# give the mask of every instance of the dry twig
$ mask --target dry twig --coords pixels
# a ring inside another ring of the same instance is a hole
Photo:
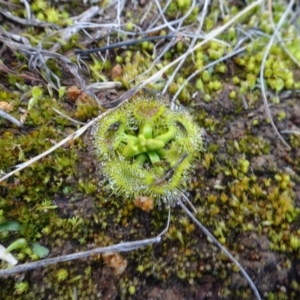
[[[275,125],[272,117],[267,99],[264,81],[264,73],[266,61],[272,45],[279,31],[291,9],[294,4],[294,0],[291,0],[276,27],[274,33],[270,39],[270,40],[267,46],[262,60],[260,72],[260,79],[261,91],[266,114],[270,121],[275,133],[283,144],[287,147],[286,148],[290,150],[291,148],[289,145],[282,136],[277,129],[276,125]]]
[[[239,269],[247,281],[251,288],[257,300],[261,300],[261,298],[257,288],[256,287],[254,283],[245,270],[241,265],[232,255],[225,247],[221,245],[219,241],[209,232],[207,228],[200,223],[197,219],[187,208],[180,199],[179,201],[178,199],[178,204],[193,221],[201,230],[208,238],[210,240],[222,251],[223,251],[226,255]],[[181,195],[185,198],[187,197],[183,194]]]
[[[16,125],[16,126],[21,127],[23,126],[23,124],[15,118],[6,112],[1,109],[0,110],[0,117],[2,117],[6,119],[7,120],[8,120]]]
[[[0,13],[8,19],[9,19],[14,22],[25,26],[44,27],[49,27],[54,29],[58,29],[61,28],[57,25],[52,23],[46,22],[42,22],[38,20],[32,19],[25,19],[17,17],[13,15],[9,12],[2,9],[0,9]]]
[[[153,238],[135,241],[129,242],[121,242],[121,243],[105,247],[101,247],[86,251],[55,257],[41,260],[34,262],[22,264],[12,268],[8,269],[0,269],[0,277],[5,276],[10,276],[22,272],[48,266],[48,265],[55,264],[62,262],[80,259],[89,257],[96,254],[107,253],[126,252],[138,249],[149,245],[156,244],[160,242],[162,237],[168,230],[170,222],[170,208],[168,208],[168,218],[166,227],[160,234]]]

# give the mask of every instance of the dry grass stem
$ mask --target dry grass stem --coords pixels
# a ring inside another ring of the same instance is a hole
[[[24,126],[23,125],[23,124],[15,118],[6,112],[1,109],[0,110],[0,117],[2,117],[7,120],[11,122],[17,126],[20,127]]]
[[[252,280],[249,276],[246,271],[241,265],[232,255],[208,230],[205,226],[200,223],[197,219],[187,208],[181,200],[178,200],[178,204],[193,221],[201,230],[208,238],[210,240],[222,251],[226,254],[226,255],[233,263],[233,264],[237,266],[247,281],[251,288],[257,300],[261,300],[261,298],[257,288]],[[186,197],[183,193],[182,195],[185,200]]]
[[[164,230],[160,234],[153,238],[146,239],[129,242],[123,242],[113,245],[104,247],[94,248],[95,249],[60,256],[41,260],[34,262],[22,264],[12,268],[8,269],[0,269],[0,277],[6,276],[10,276],[15,274],[47,266],[53,264],[57,264],[61,262],[70,261],[90,257],[97,254],[106,253],[126,252],[135,250],[144,247],[155,244],[160,243],[162,236],[168,231],[170,222],[170,207],[168,210],[168,217],[167,224]]]
[[[270,120],[272,126],[276,134],[280,140],[285,146],[288,150],[292,149],[282,136],[277,129],[276,125],[275,125],[272,117],[267,99],[265,86],[264,81],[264,73],[266,61],[272,45],[280,29],[287,17],[294,4],[294,0],[291,0],[289,4],[277,25],[273,34],[267,46],[262,60],[260,72],[260,79],[261,91],[265,108],[265,111],[267,116]]]
[[[0,9],[0,14],[4,15],[7,18],[19,24],[27,26],[41,27],[45,28],[49,27],[50,28],[57,29],[61,28],[57,25],[52,23],[46,22],[42,22],[38,20],[32,19],[24,19],[13,15],[8,11],[6,11],[2,9]]]
[[[156,82],[157,80],[161,78],[164,73],[173,66],[175,65],[183,59],[188,55],[192,54],[195,50],[201,47],[209,41],[216,37],[221,33],[223,32],[239,19],[239,18],[247,13],[255,7],[262,3],[263,0],[258,0],[247,7],[228,22],[222,26],[210,32],[204,40],[199,43],[196,44],[193,48],[189,50],[184,54],[180,56],[176,59],[164,67],[156,73],[141,83],[142,87],[144,87],[148,84]]]

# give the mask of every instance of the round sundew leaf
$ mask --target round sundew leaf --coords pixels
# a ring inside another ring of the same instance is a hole
[[[157,100],[135,98],[109,114],[94,127],[93,134],[95,151],[101,165],[101,169],[106,179],[108,188],[117,195],[122,195],[126,197],[147,196],[169,202],[176,198],[177,190],[183,188],[188,177],[187,175],[191,169],[194,157],[202,148],[201,130],[186,110],[179,110],[173,111],[163,103]]]
[[[49,252],[49,249],[44,246],[43,246],[37,242],[33,243],[32,249],[33,253],[39,256],[39,258],[43,258],[47,256],[48,256]]]
[[[139,101],[135,102],[132,106],[133,112],[132,110],[133,115],[137,120],[140,123],[142,123],[146,121],[146,120],[154,122],[155,121],[163,114],[165,110],[165,106],[160,103],[157,101],[149,99],[140,99]]]
[[[5,230],[10,231],[20,231],[21,229],[21,225],[16,221],[9,221],[5,222],[1,224],[0,225],[0,232],[7,231]]]

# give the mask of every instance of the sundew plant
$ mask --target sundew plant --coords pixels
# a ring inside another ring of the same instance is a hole
[[[138,97],[131,100],[119,109],[108,115],[95,125],[93,131],[94,147],[100,162],[100,171],[104,173],[105,179],[102,183],[113,193],[127,197],[149,196],[168,204],[172,204],[177,199],[187,180],[195,158],[199,155],[202,148],[202,132],[187,112],[182,109],[171,110],[161,101],[151,98],[145,100]]]

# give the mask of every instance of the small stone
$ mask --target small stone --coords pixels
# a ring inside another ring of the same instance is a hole
[[[144,211],[149,212],[154,209],[154,202],[152,198],[143,196],[140,196],[136,197],[134,202],[135,206],[139,207],[140,208]]]
[[[0,109],[6,112],[9,112],[13,110],[13,106],[9,103],[5,101],[0,101]]]
[[[118,64],[114,66],[111,71],[111,75],[112,79],[114,79],[118,77],[122,76],[122,68],[120,64]]]

